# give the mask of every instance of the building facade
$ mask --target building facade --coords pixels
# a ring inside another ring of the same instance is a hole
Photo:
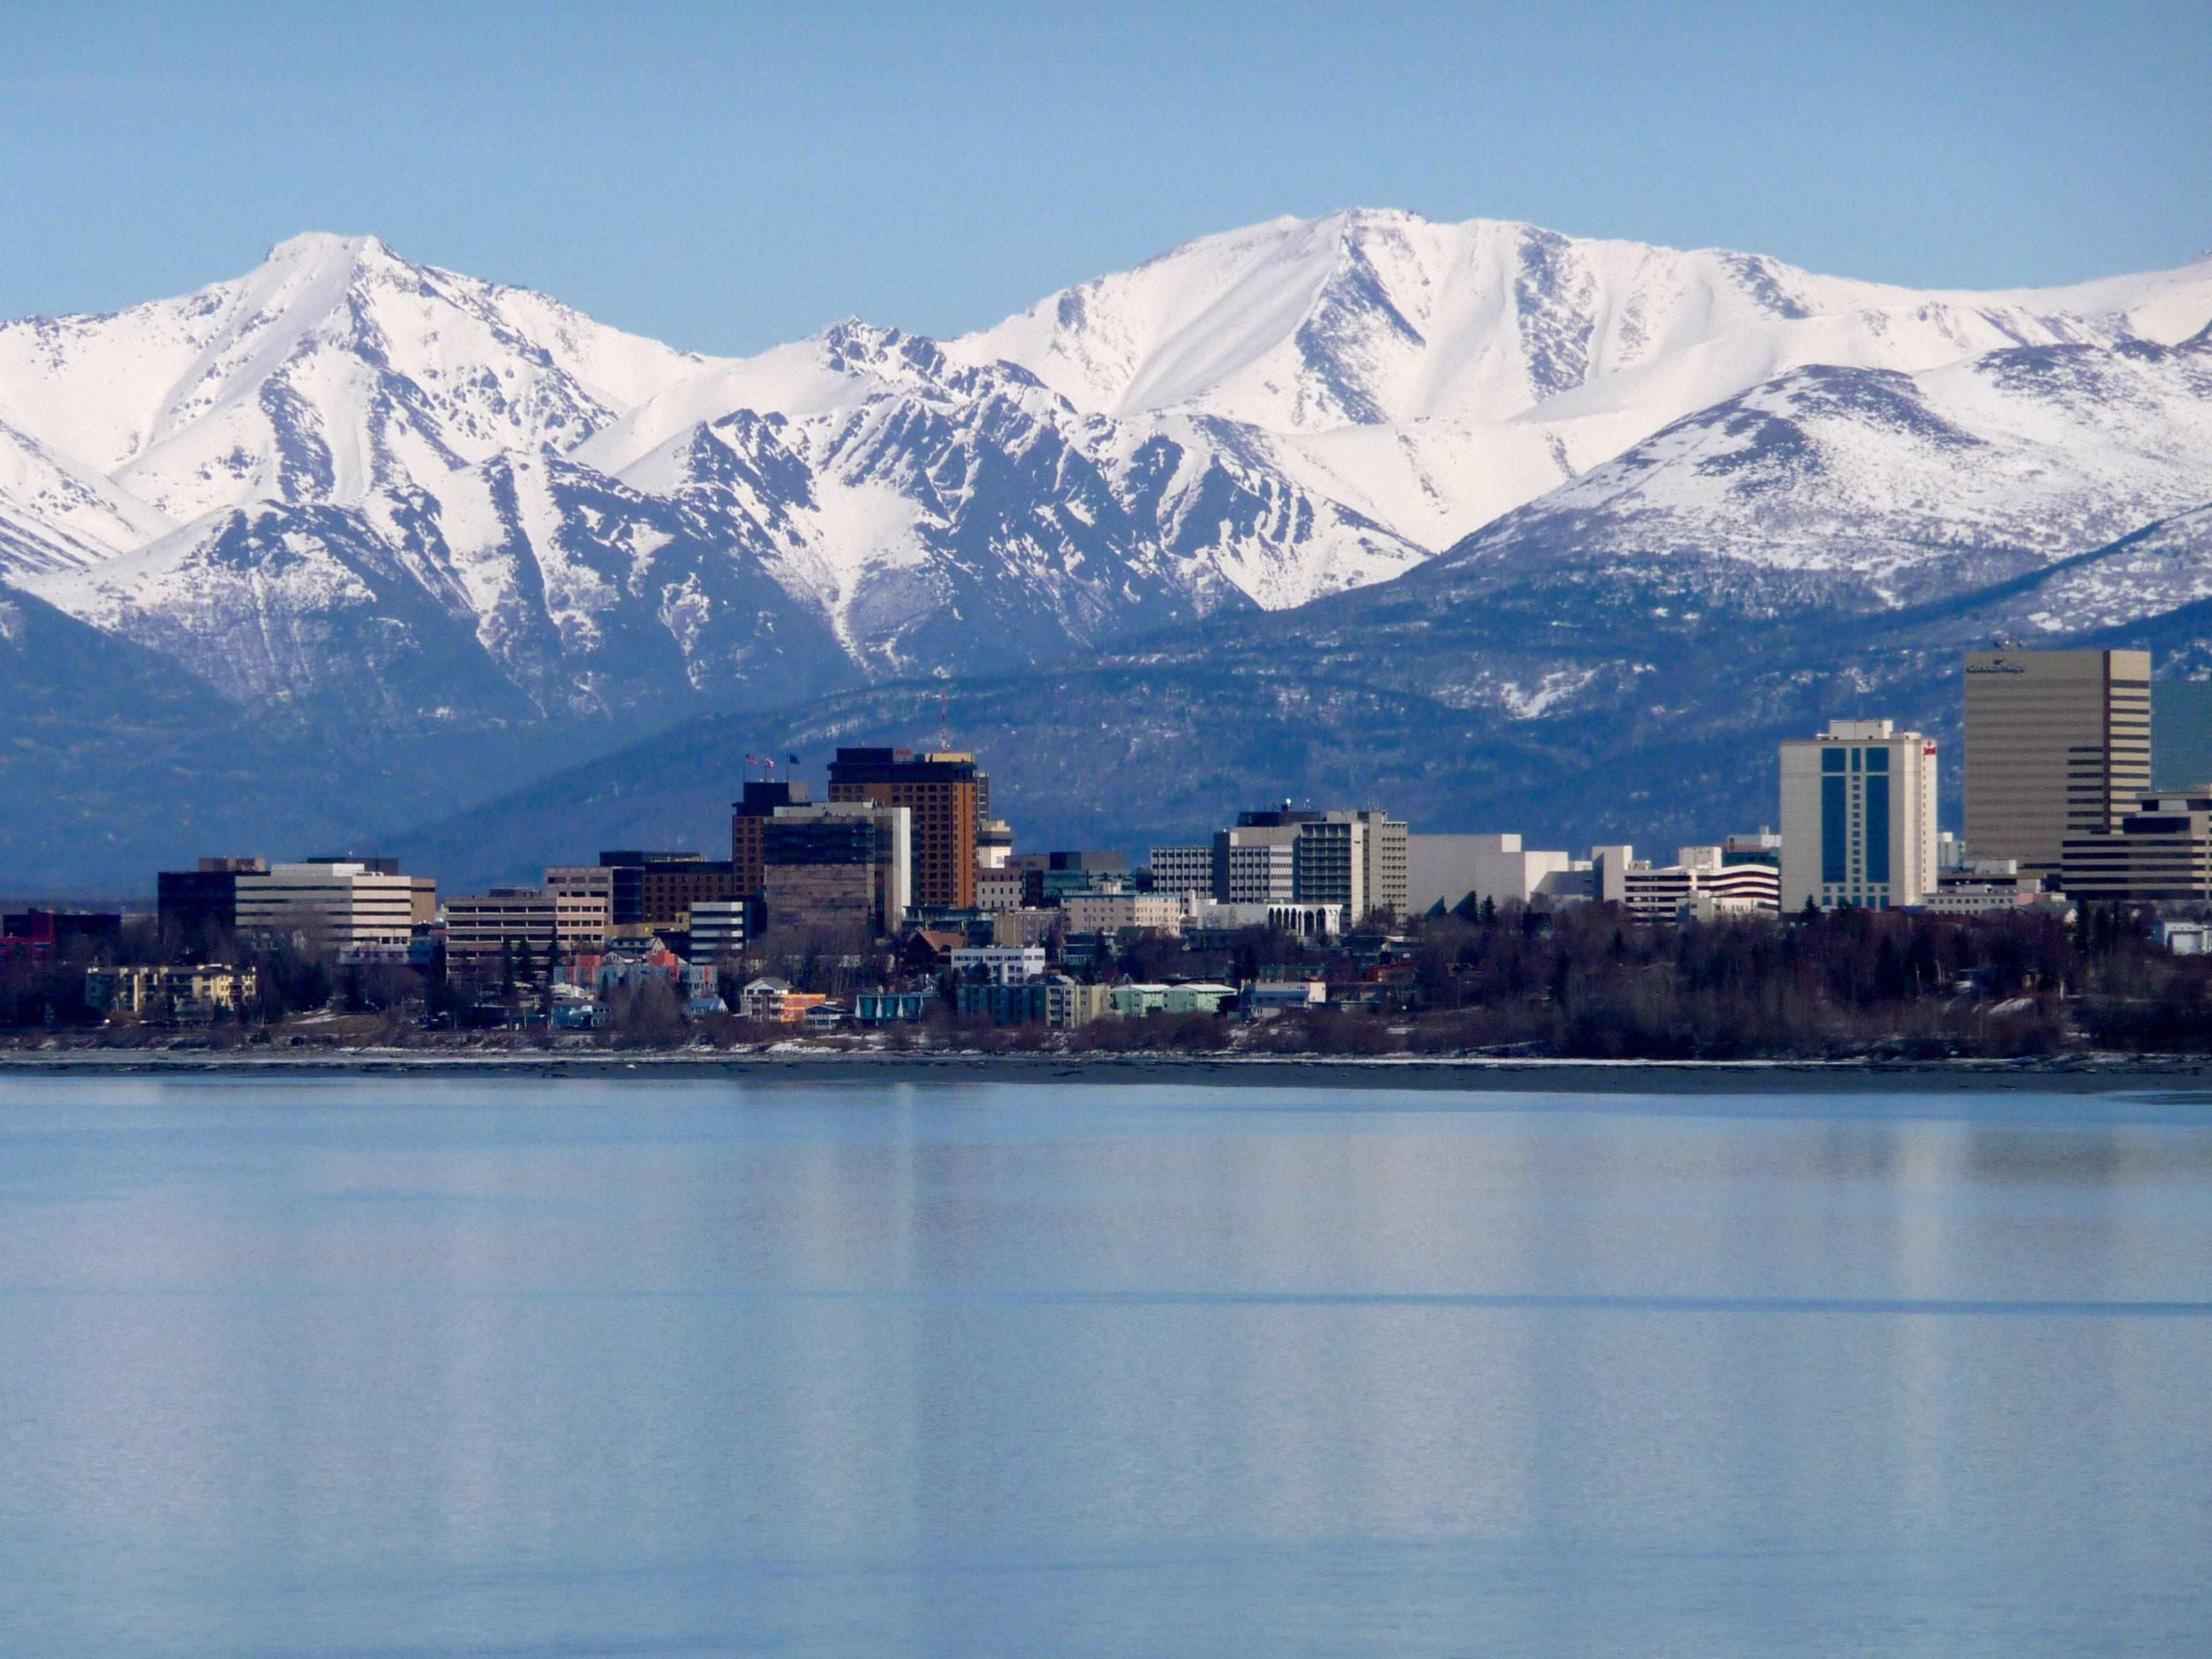
[[[1152,890],[1156,893],[1169,894],[1193,893],[1210,896],[1214,894],[1214,851],[1210,844],[1188,844],[1152,847],[1148,854]]]
[[[780,807],[811,805],[811,787],[802,781],[771,779],[746,781],[742,786],[741,797],[732,806],[731,864],[737,878],[737,896],[750,897],[762,890],[762,848],[764,827]]]
[[[606,896],[503,886],[483,895],[449,898],[444,906],[447,957],[459,962],[477,963],[526,946],[539,962],[556,948],[568,958],[602,947],[610,927],[610,905]]]
[[[840,748],[828,774],[830,802],[872,802],[883,807],[903,807],[911,814],[909,867],[913,905],[969,910],[975,907],[977,831],[988,811],[988,787],[972,755],[951,752],[927,753],[919,757],[904,749]]]
[[[1525,849],[1520,834],[1420,835],[1409,836],[1407,848],[1409,913],[1423,914],[1439,905],[1449,911],[1468,900],[1528,904],[1537,896],[1547,877],[1572,869],[1573,861],[1566,852]]]
[[[781,806],[761,826],[761,899],[763,927],[862,929],[872,937],[896,930],[912,904],[910,858],[912,837],[910,810],[861,800]]]
[[[2062,882],[2067,897],[2082,901],[2115,902],[2203,901],[2212,898],[2212,792],[2142,797],[2136,811],[2124,813],[2112,829],[2068,836],[2063,847]]]
[[[211,963],[186,966],[124,966],[95,968],[87,971],[86,1003],[106,1015],[127,1014],[142,1018],[152,1015],[203,1018],[241,1012],[258,994],[257,975],[253,969]]]
[[[264,872],[240,873],[235,883],[238,932],[276,939],[297,935],[313,948],[335,950],[365,944],[406,945],[413,936],[420,896],[428,886],[434,904],[434,890],[425,878],[411,878],[388,868],[373,869],[364,861],[335,860],[272,865]]]
[[[1832,720],[1826,732],[1812,739],[1785,741],[1780,747],[1783,830],[1779,883],[1781,908],[1794,912],[1810,902],[1825,910],[1845,905],[1877,909],[1919,905],[1936,882],[1936,744],[1917,732],[1898,731],[1891,720]]]
[[[190,951],[211,948],[234,933],[237,926],[237,881],[241,875],[266,873],[266,860],[259,857],[200,858],[194,870],[157,872],[157,920],[161,937],[170,948]]]
[[[2016,860],[2022,873],[2038,877],[2058,872],[2068,838],[2112,830],[2152,787],[2151,658],[2142,651],[1969,652],[1965,661],[1965,840],[1975,857]]]

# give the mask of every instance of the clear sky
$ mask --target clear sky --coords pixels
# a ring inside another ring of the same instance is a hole
[[[112,307],[242,272],[273,242],[305,228],[377,234],[406,256],[546,290],[610,322],[702,350],[752,351],[849,315],[944,335],[990,322],[1068,283],[1127,265],[1197,234],[1349,205],[1404,207],[1436,218],[1521,217],[1572,234],[1757,250],[1820,270],[1929,287],[2036,285],[2184,263],[2212,243],[2212,5],[1801,6],[976,5],[180,7],[151,11],[0,3],[0,316]]]

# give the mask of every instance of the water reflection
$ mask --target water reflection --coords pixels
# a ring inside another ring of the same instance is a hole
[[[310,1088],[0,1084],[0,1624],[35,1652],[358,1650],[673,1650],[775,1643],[798,1651],[1786,1653],[1880,1652],[2198,1652],[2211,1611],[2212,1112],[2090,1101],[1908,1103],[1699,1112],[1671,1102],[1295,1097],[1263,1109],[1248,1091],[1107,1087],[732,1091],[723,1085],[444,1085],[377,1079]]]

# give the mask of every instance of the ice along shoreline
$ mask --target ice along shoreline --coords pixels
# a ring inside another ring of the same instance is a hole
[[[1905,1086],[2098,1093],[2173,1086],[2212,1088],[2212,1055],[2077,1055],[2006,1060],[1693,1060],[1413,1056],[895,1054],[784,1050],[767,1052],[444,1051],[362,1048],[301,1053],[77,1048],[0,1049],[0,1075],[263,1076],[327,1074],[724,1079],[744,1082],[868,1081],[1186,1084],[1603,1093],[1757,1093],[1782,1090],[1875,1091]]]

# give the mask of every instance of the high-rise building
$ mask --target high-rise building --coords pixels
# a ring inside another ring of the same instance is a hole
[[[1969,652],[1965,661],[1965,838],[1968,852],[1976,858],[2017,860],[2022,873],[2040,876],[2059,872],[2068,837],[2111,830],[2152,787],[2151,659],[2148,651]]]
[[[787,780],[745,781],[739,800],[732,804],[732,865],[738,877],[739,895],[749,897],[759,893],[761,884],[761,850],[763,827],[780,807],[811,805],[811,788],[806,783]]]
[[[1410,915],[1410,836],[1407,824],[1379,810],[1364,809],[1353,815],[1364,827],[1364,844],[1365,903],[1369,913],[1382,913],[1393,921],[1402,921]]]
[[[913,902],[909,858],[913,838],[911,811],[864,800],[781,806],[763,826],[761,902],[764,929],[813,928],[861,929],[874,936],[896,931]]]
[[[2212,679],[2155,681],[2151,687],[2152,726],[2152,789],[2162,794],[2210,793],[2203,787],[2212,783]]]
[[[1936,886],[1936,744],[1917,732],[1897,731],[1892,720],[1838,720],[1814,739],[1785,741],[1780,745],[1782,835],[1779,902],[1785,911],[1800,910],[1809,899],[1825,910],[1844,905],[1880,909],[1918,904]]]
[[[1566,851],[1525,849],[1519,833],[1419,835],[1408,837],[1408,905],[1414,913],[1425,913],[1439,904],[1449,910],[1470,901],[1528,904],[1543,888],[1547,878],[1574,869],[1574,860]]]
[[[646,885],[647,872],[672,865],[704,863],[701,854],[695,851],[656,851],[623,849],[600,852],[599,864],[610,872],[611,925],[617,929],[637,929],[652,921],[647,913]]]
[[[1410,890],[1410,843],[1406,824],[1378,811],[1293,811],[1287,803],[1281,807],[1240,812],[1236,827],[1215,834],[1212,851],[1211,891],[1218,902],[1334,904],[1349,926],[1378,909],[1396,919],[1408,914]],[[1158,890],[1159,853],[1167,852],[1171,866],[1178,863],[1176,849],[1156,849],[1154,885]]]
[[[988,801],[988,786],[971,754],[937,751],[917,757],[904,748],[840,748],[829,769],[829,797],[831,803],[869,801],[885,807],[903,807],[910,812],[912,902],[915,906],[967,909],[975,906],[977,831]]]
[[[157,917],[161,937],[167,946],[190,954],[201,954],[216,948],[237,929],[237,881],[241,875],[267,872],[266,860],[258,857],[215,857],[200,859],[195,870],[163,871],[157,873]]]

